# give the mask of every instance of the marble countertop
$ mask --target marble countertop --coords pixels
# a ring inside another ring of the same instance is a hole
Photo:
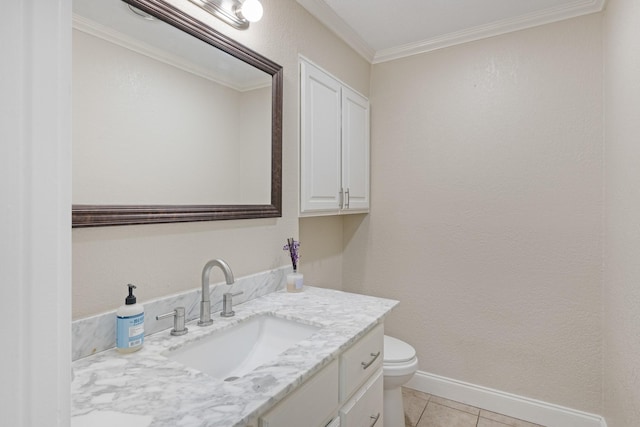
[[[198,327],[195,321],[188,323],[189,333],[180,337],[169,336],[169,329],[146,337],[144,346],[139,352],[123,355],[112,349],[75,361],[72,365],[73,379],[71,387],[72,413],[72,426],[90,427],[91,419],[104,419],[100,414],[128,417],[132,427],[240,427],[260,416],[330,362],[381,321],[395,305],[397,301],[306,286],[302,293],[274,292],[234,307],[237,316],[230,318],[214,316],[214,325],[206,327]],[[161,354],[261,314],[268,314],[322,327],[317,332],[254,371],[232,382],[225,382],[171,360]]]

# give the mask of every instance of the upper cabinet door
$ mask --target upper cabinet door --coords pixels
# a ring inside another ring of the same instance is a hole
[[[343,209],[351,211],[369,211],[369,180],[370,176],[369,165],[370,154],[369,131],[370,127],[369,118],[369,103],[367,99],[347,87],[342,87],[342,94],[342,185],[344,193]]]
[[[340,209],[342,201],[341,192],[341,87],[339,82],[309,63],[301,62],[301,187],[300,213],[323,211],[336,211]]]
[[[301,216],[320,215],[330,215],[369,212],[370,175],[369,140],[369,103],[367,99],[351,89],[323,70],[304,60],[300,60],[301,77],[300,106],[301,144],[300,173],[300,212]]]

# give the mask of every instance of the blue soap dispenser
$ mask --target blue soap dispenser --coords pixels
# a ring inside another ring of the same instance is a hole
[[[141,349],[144,341],[144,306],[136,303],[136,298],[132,291],[137,287],[132,284],[128,284],[129,295],[125,298],[125,305],[120,306],[117,311],[116,338],[116,346],[118,351],[122,353],[130,353]]]

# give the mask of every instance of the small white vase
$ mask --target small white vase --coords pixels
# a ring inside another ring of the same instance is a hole
[[[287,292],[301,292],[303,289],[303,279],[304,275],[295,271],[287,275]]]

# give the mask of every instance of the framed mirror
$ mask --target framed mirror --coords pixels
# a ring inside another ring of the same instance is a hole
[[[73,194],[72,227],[85,227],[276,217],[281,217],[282,113],[282,67],[231,39],[162,0],[73,0]]]

